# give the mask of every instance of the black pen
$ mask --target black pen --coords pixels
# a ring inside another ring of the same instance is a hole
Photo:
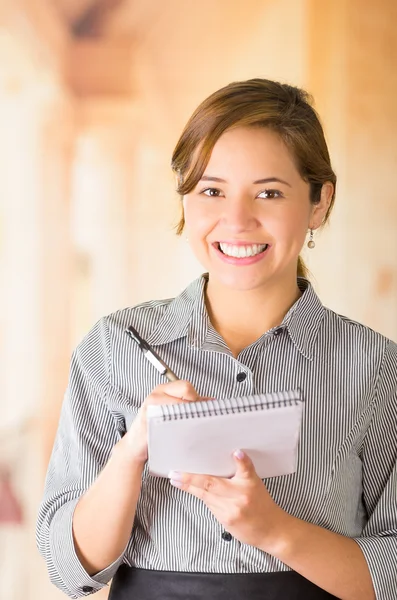
[[[158,355],[150,346],[138,333],[134,327],[130,326],[125,330],[138,345],[140,349],[149,362],[156,368],[158,372],[166,377],[169,382],[177,381],[179,379],[164,362]]]

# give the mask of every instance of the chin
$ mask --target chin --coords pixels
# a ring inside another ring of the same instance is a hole
[[[218,285],[220,285],[231,290],[240,291],[250,291],[265,286],[271,279],[271,275],[263,275],[259,277],[249,277],[236,274],[216,273],[210,271],[210,277],[217,281]]]

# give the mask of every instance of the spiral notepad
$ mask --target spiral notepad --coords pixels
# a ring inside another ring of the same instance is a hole
[[[292,390],[234,398],[161,405],[149,405],[147,409],[149,465],[150,474],[166,477],[171,470],[229,477],[235,473],[235,464],[232,454],[237,449],[242,449],[250,456],[260,477],[265,478],[293,473],[296,469],[298,445],[303,405],[300,390]]]

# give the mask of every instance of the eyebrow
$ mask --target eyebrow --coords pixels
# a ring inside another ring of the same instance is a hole
[[[290,187],[293,187],[287,182],[277,177],[270,177],[268,178],[260,179],[253,182],[253,184],[259,184],[273,182],[277,182],[282,183]],[[227,181],[218,177],[213,176],[209,176],[203,175],[200,180],[201,181],[212,181],[222,183],[227,183]]]

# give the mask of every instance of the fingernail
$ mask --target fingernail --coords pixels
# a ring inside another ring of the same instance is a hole
[[[168,478],[173,480],[176,481],[182,481],[183,478],[181,473],[179,472],[174,471],[170,471],[168,475]]]
[[[172,479],[170,481],[171,485],[173,485],[175,487],[179,488],[183,487],[183,483],[181,481],[177,481]]]
[[[237,459],[241,459],[240,460],[244,458],[244,456],[245,456],[243,451],[242,450],[238,450],[234,452],[234,455]]]

